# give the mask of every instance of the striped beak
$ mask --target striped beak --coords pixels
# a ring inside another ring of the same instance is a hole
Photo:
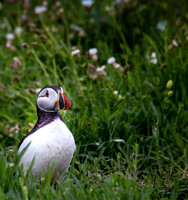
[[[71,110],[71,108],[72,110],[71,105],[68,99],[65,94],[64,94],[61,92],[59,92],[59,105],[61,110]]]

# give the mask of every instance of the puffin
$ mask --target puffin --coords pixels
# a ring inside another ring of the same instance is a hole
[[[41,89],[37,97],[37,101],[36,106],[38,118],[37,122],[33,128],[19,143],[17,152],[19,156],[23,150],[23,155],[21,156],[20,163],[23,167],[24,175],[26,173],[30,166],[32,166],[31,172],[37,179],[41,180],[42,174],[46,174],[54,166],[53,170],[52,181],[57,179],[64,173],[68,170],[74,153],[76,149],[75,141],[73,135],[64,122],[61,115],[60,110],[71,110],[71,105],[68,99],[63,92],[62,87],[58,86],[47,86]]]

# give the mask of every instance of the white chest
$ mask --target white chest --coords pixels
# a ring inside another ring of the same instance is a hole
[[[18,154],[30,143],[28,148],[21,159],[21,163],[23,163],[25,173],[26,172],[34,158],[34,163],[32,169],[33,174],[35,174],[39,179],[43,170],[46,172],[48,168],[52,166],[55,161],[55,165],[54,176],[58,176],[67,171],[70,165],[74,152],[76,148],[74,139],[72,134],[64,123],[59,119],[58,119],[41,128],[32,134],[25,138],[25,139],[21,145],[18,150]]]

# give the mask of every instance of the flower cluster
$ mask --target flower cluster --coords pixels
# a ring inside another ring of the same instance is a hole
[[[87,74],[91,79],[96,80],[99,78],[102,79],[107,76],[105,75],[107,74],[105,70],[106,69],[106,65],[99,66],[95,65],[97,64],[96,61],[98,61],[98,57],[97,52],[98,54],[98,49],[96,48],[92,48],[87,51],[86,52],[86,58],[92,62],[88,62],[88,70]],[[130,69],[130,65],[128,64],[124,67],[117,63],[115,57],[111,57],[107,59],[107,64],[110,65],[119,72],[121,73],[125,73]],[[71,54],[73,57],[80,58],[81,56],[81,51],[74,46],[72,48]]]
[[[125,67],[124,69],[120,64],[117,63],[115,58],[114,57],[110,57],[107,61],[107,63],[112,65],[114,68],[115,69],[116,69],[121,73],[123,73],[125,71]]]

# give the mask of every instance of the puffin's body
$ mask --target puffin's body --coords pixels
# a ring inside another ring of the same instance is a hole
[[[25,174],[30,166],[34,158],[32,170],[33,175],[40,180],[43,170],[45,174],[54,164],[55,166],[53,173],[53,179],[57,178],[67,171],[70,165],[74,152],[76,148],[74,138],[72,134],[65,124],[58,109],[71,109],[70,103],[67,98],[62,92],[62,88],[58,86],[49,86],[42,89],[39,93],[37,100],[37,110],[38,120],[36,124],[32,130],[22,140],[19,145],[18,150],[18,154],[20,154],[26,146],[27,148],[24,154],[21,159],[20,163],[23,163],[23,167]]]

